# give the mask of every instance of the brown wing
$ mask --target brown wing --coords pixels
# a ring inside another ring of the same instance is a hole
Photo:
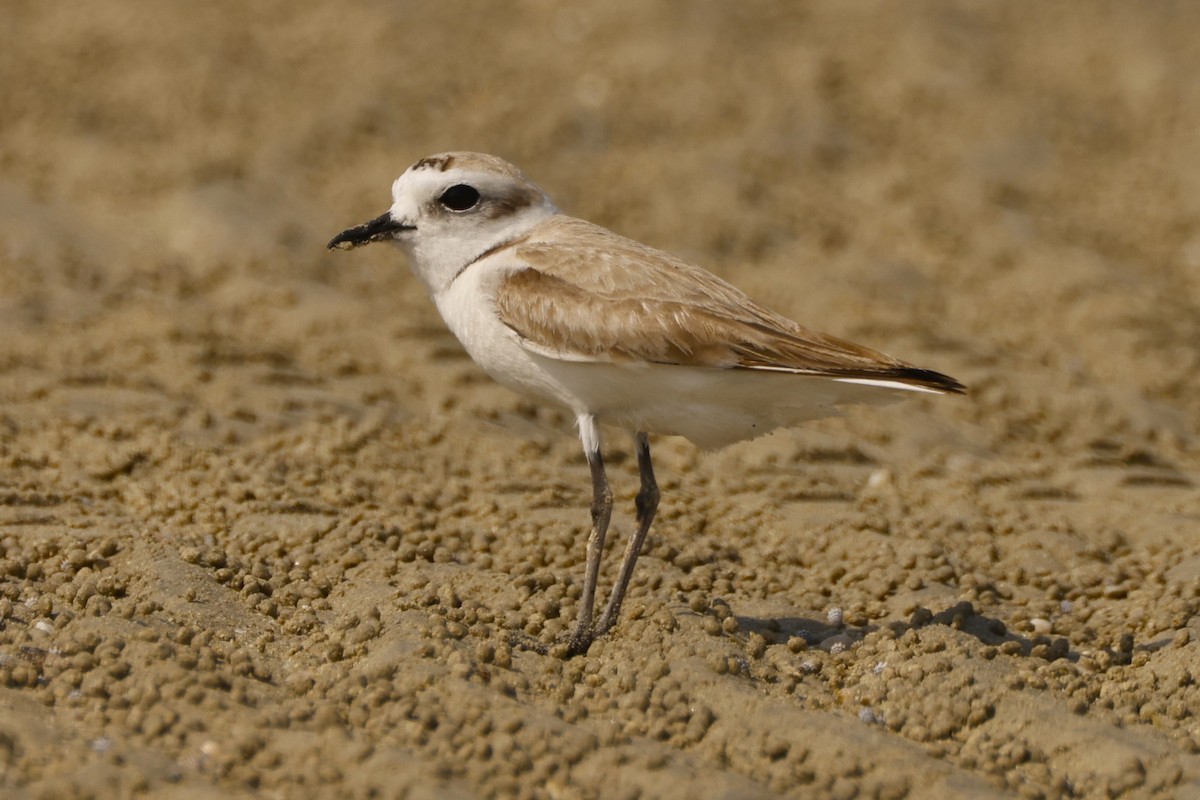
[[[513,252],[522,267],[501,280],[496,296],[499,318],[535,350],[567,360],[622,361],[709,367],[772,370],[845,378],[891,380],[941,391],[961,392],[964,388],[950,377],[912,366],[870,349],[806,328],[759,305],[731,285],[704,270],[588,223],[557,216]]]

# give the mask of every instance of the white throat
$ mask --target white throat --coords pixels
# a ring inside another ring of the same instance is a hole
[[[432,224],[424,227],[418,222],[416,231],[410,236],[396,240],[409,257],[411,268],[434,298],[442,294],[462,271],[487,254],[526,235],[541,222],[559,212],[548,200],[544,204],[525,208],[507,217],[489,220],[465,219],[451,221],[460,224],[448,225]]]

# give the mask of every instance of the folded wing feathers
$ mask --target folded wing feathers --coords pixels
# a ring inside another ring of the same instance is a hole
[[[497,290],[497,306],[501,321],[539,350],[573,360],[619,361],[782,371],[842,378],[885,379],[944,392],[961,393],[965,388],[948,376],[915,367],[865,347],[808,329],[753,302],[737,289],[705,271],[581,221],[558,217],[556,227],[571,226],[571,252],[579,262],[589,255],[605,263],[606,270],[584,269],[562,260],[567,250],[545,241],[521,245],[515,254],[525,266],[504,277]],[[593,248],[579,247],[589,235],[605,238]]]

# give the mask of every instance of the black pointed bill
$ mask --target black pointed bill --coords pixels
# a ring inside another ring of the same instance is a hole
[[[388,212],[365,223],[348,229],[334,237],[327,245],[327,249],[339,249],[348,250],[362,245],[393,238],[404,231],[415,230],[415,226],[401,223],[395,220]]]

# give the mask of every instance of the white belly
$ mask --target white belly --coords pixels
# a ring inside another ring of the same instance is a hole
[[[865,386],[821,377],[751,370],[706,368],[666,365],[632,365],[556,361],[535,356],[543,369],[600,420],[631,431],[683,436],[704,449],[714,449],[767,434],[777,428],[838,414],[840,405],[856,403],[887,403],[902,399],[906,392],[896,387]]]

